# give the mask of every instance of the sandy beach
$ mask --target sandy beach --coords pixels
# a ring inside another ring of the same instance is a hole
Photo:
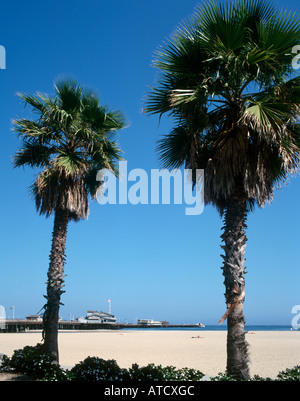
[[[134,363],[144,366],[150,363],[160,364],[164,366],[171,365],[179,368],[186,367],[198,369],[207,375],[213,376],[226,370],[226,331],[155,331],[151,330],[137,331],[116,331],[102,330],[100,331],[86,331],[82,332],[62,331],[59,334],[60,365],[65,368],[70,368],[88,356],[97,356],[104,359],[115,359],[120,367],[128,368]],[[275,378],[280,371],[300,364],[300,331],[256,331],[247,335],[251,360],[250,367],[251,375],[257,374],[263,377]],[[36,332],[14,333],[0,333],[0,353],[11,356],[14,350],[22,348],[27,345],[35,345],[42,340],[41,331]]]

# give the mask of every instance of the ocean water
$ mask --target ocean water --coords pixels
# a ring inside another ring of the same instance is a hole
[[[144,330],[167,331],[177,330],[184,331],[227,331],[227,325],[207,325],[204,327],[160,327],[138,328],[123,328],[120,330],[140,330],[138,331]],[[245,330],[253,332],[256,331],[291,331],[291,325],[245,325]]]
[[[291,330],[291,326],[289,325],[245,325],[245,330],[250,331],[289,331]],[[202,330],[227,330],[227,325],[208,325]]]

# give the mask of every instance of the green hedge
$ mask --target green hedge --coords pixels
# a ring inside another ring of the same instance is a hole
[[[53,363],[53,359],[50,355],[45,352],[42,344],[38,344],[35,346],[25,346],[23,349],[15,350],[11,358],[4,356],[1,363],[0,368],[0,372],[7,371],[13,371],[25,374],[34,378],[38,380],[63,380],[67,379],[67,374],[61,369],[59,365]]]
[[[134,363],[131,368],[127,369],[120,368],[115,360],[106,360],[96,357],[88,357],[83,361],[77,364],[70,370],[64,370],[59,365],[54,363],[52,357],[44,352],[43,345],[39,344],[34,347],[27,346],[14,352],[11,358],[3,356],[0,366],[0,372],[12,371],[25,374],[37,380],[52,381],[125,381],[133,380],[140,381],[199,381],[205,376],[201,371],[194,369],[186,368],[178,369],[172,366],[163,367],[160,365],[149,364],[142,367]],[[276,379],[265,378],[255,375],[250,381],[300,381],[300,365],[291,369],[287,369],[279,373]],[[225,373],[220,373],[216,376],[209,379],[212,381],[235,381],[232,377]]]

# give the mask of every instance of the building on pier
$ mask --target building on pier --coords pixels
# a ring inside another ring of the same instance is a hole
[[[116,323],[116,316],[110,313],[105,312],[101,311],[90,311],[92,310],[88,311],[85,317],[80,317],[76,320],[80,323]]]
[[[28,315],[27,317],[26,315],[26,320],[34,321],[39,322],[41,322],[43,320],[42,315]]]
[[[138,325],[153,326],[162,326],[162,322],[160,321],[155,321],[152,319],[138,319],[137,323]]]

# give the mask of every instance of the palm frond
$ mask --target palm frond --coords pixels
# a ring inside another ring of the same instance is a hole
[[[61,110],[67,113],[71,113],[81,108],[82,97],[83,89],[76,81],[68,80],[63,80],[55,82],[54,86],[57,97],[59,101],[58,104]]]
[[[46,146],[36,141],[24,141],[22,149],[18,150],[15,155],[13,159],[13,166],[16,167],[26,166],[35,167],[42,167],[50,165],[51,155],[56,151],[50,147]]]
[[[62,150],[61,150],[58,155],[53,161],[58,168],[63,169],[66,175],[70,175],[75,174],[79,171],[84,171],[88,169],[88,165],[87,161],[83,158],[83,155],[78,152],[67,153]]]
[[[33,111],[35,112],[42,113],[46,111],[46,108],[43,100],[39,94],[38,94],[35,96],[27,94],[20,93],[16,94],[24,101],[26,107],[27,104],[33,107]]]
[[[46,142],[46,141],[51,139],[53,134],[50,129],[43,124],[39,121],[30,120],[21,118],[13,121],[14,127],[14,131],[18,133],[19,137],[24,137],[25,139],[26,140],[30,138],[38,138],[41,143]]]

